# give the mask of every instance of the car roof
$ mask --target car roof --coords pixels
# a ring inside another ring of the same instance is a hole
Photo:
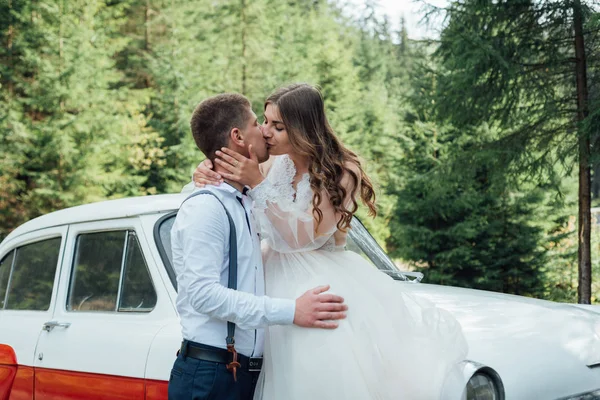
[[[179,209],[180,205],[189,193],[185,194],[172,194],[135,197],[104,201],[87,204],[68,208],[53,212],[33,219],[21,225],[14,230],[5,238],[3,242],[7,242],[23,234],[46,228],[62,225],[85,222],[102,220],[123,218],[147,214],[161,213]]]

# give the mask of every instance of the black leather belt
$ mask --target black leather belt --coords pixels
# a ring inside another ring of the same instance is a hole
[[[185,357],[190,357],[196,359],[213,362],[224,364],[229,364],[232,359],[232,354],[226,350],[210,346],[204,345],[200,347],[189,341],[185,340],[181,344],[180,353]],[[261,371],[263,359],[262,357],[248,357],[238,353],[238,361],[241,365],[240,368],[251,372],[256,372]]]

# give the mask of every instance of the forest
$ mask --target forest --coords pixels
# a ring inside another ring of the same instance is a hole
[[[279,86],[304,81],[321,87],[332,127],[345,144],[360,155],[377,188],[378,216],[371,220],[361,208],[358,216],[400,267],[425,273],[423,282],[481,289],[567,302],[600,303],[600,212],[593,209],[600,203],[600,4],[594,0],[450,0],[443,9],[423,3],[422,19],[440,24],[437,38],[414,40],[405,23],[380,16],[377,1],[367,1],[358,8],[338,0],[0,0],[0,240],[22,222],[58,209],[107,199],[179,192],[203,157],[193,142],[188,123],[195,105],[205,97],[224,92],[240,92],[249,98],[260,117],[266,97]]]

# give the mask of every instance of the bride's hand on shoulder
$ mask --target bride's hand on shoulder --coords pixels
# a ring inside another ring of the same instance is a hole
[[[265,179],[260,170],[258,158],[251,145],[248,148],[250,155],[250,159],[231,149],[223,147],[221,150],[216,152],[216,157],[215,162],[230,173],[223,172],[221,173],[222,177],[253,188],[262,182]]]
[[[208,158],[198,165],[196,169],[193,174],[193,179],[195,186],[202,188],[206,185],[220,185],[223,181],[221,175],[212,170],[213,166],[212,162]]]

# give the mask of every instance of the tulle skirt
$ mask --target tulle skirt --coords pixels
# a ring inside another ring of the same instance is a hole
[[[413,400],[460,399],[465,385],[459,363],[464,360],[467,348],[460,326],[453,316],[424,299],[404,293],[403,286],[412,284],[395,281],[377,269],[359,255],[350,251],[328,251],[322,250],[294,253],[279,253],[267,248],[263,252],[265,263],[266,293],[272,297],[294,299],[316,286],[329,284],[333,293],[343,296],[349,308],[348,315],[335,330],[311,329],[294,326],[272,326],[267,329],[263,368],[255,394],[255,400],[408,399]]]

